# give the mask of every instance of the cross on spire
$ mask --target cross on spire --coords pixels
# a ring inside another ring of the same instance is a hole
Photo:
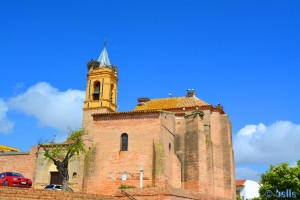
[[[106,36],[104,36],[104,47],[106,47]]]

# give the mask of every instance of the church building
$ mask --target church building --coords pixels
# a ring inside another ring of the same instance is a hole
[[[83,158],[73,160],[70,164],[69,174],[70,178],[70,186],[77,191],[107,195],[113,195],[121,185],[138,187],[170,187],[205,194],[222,199],[235,199],[235,179],[231,124],[229,117],[224,111],[221,105],[214,106],[198,98],[194,90],[190,89],[183,96],[153,99],[144,97],[139,98],[136,106],[132,111],[122,112],[117,112],[117,102],[123,100],[117,98],[118,86],[118,68],[111,63],[105,44],[98,60],[91,60],[87,65],[86,94],[83,109],[82,127],[87,130],[90,141],[86,143],[87,151]],[[32,161],[33,171],[25,173],[34,178],[34,183],[36,188],[49,184],[54,176],[55,168],[52,162],[45,163],[43,153],[34,146],[29,154],[22,158]],[[5,162],[4,155],[0,155],[0,163],[5,164],[6,169],[13,170],[10,161]]]
[[[224,111],[221,105],[213,106],[196,97],[195,90],[188,90],[185,96],[154,99],[146,98],[139,98],[137,106],[132,111],[124,112],[117,112],[118,68],[111,63],[105,46],[97,62],[93,60],[88,63],[88,70],[86,90],[86,97],[83,110],[83,128],[87,129],[93,140],[89,145],[90,151],[89,160],[85,159],[85,169],[83,180],[83,190],[105,194],[111,193],[122,184],[140,187],[140,171],[143,170],[143,185],[147,187],[162,186],[170,186],[231,199],[234,195],[235,191],[234,161],[232,143],[231,123],[228,116]]]

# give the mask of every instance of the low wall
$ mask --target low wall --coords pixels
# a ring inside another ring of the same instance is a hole
[[[194,200],[230,200],[226,198],[215,197],[204,194],[200,194],[196,192],[192,191],[191,191],[169,187],[149,187],[151,188],[146,188],[140,189],[138,188],[122,190],[124,191],[131,196],[139,200],[145,200],[149,199],[154,200],[185,200],[189,199]],[[122,193],[121,190],[117,190],[114,196],[118,198],[120,200],[127,200],[128,198],[129,197],[125,197]]]
[[[104,196],[91,194],[81,193],[76,193],[78,192],[71,193],[63,191],[58,191],[38,189],[28,189],[22,188],[6,187],[0,186],[0,200],[114,200],[117,198],[110,196]]]
[[[63,191],[52,191],[40,189],[30,189],[22,188],[6,187],[0,186],[0,200],[128,200],[129,198],[123,194],[121,190],[117,190],[113,196],[107,196],[92,194],[81,193],[77,192],[71,193]],[[139,188],[122,190],[128,194],[138,200],[185,200],[189,199],[194,200],[229,200],[225,198],[217,198],[198,193],[196,192],[179,189],[171,188],[166,188],[154,187],[152,188],[146,188],[140,189]]]

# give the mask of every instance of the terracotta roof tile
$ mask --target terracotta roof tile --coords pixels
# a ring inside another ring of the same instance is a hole
[[[244,183],[247,181],[245,180],[236,180],[236,186],[244,186]]]
[[[148,101],[144,102],[143,101],[141,105],[135,106],[137,107],[133,110],[135,111],[148,110],[162,110],[176,108],[190,107],[199,106],[210,105],[197,97],[170,97],[172,98],[167,98],[151,99]]]
[[[19,152],[20,151],[19,148],[12,147],[3,145],[0,144],[0,152],[3,152],[1,153],[6,152]]]

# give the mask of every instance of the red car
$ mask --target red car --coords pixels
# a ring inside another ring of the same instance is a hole
[[[26,178],[22,175],[18,173],[12,172],[4,172],[0,174],[0,186],[7,186],[22,187],[31,188],[32,184],[32,180],[28,178]]]

